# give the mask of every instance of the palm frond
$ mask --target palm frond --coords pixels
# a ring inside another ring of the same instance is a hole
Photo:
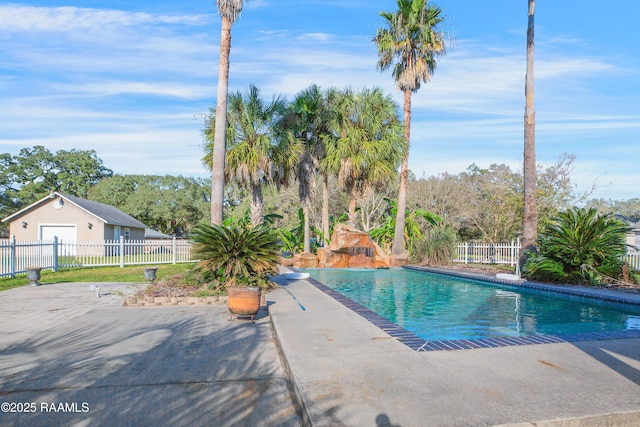
[[[225,277],[237,284],[266,283],[267,275],[277,272],[279,242],[278,237],[272,229],[262,226],[256,227],[222,226],[218,225],[200,224],[193,231],[191,238],[194,243],[194,254],[201,260],[198,268],[224,272]]]
[[[610,277],[620,277],[624,256],[626,250],[625,237],[628,227],[611,215],[599,215],[596,209],[573,208],[558,214],[556,218],[545,226],[538,239],[539,254],[532,256],[525,267],[532,278],[537,278],[560,282],[589,284],[593,282],[594,277],[591,273],[595,271]]]

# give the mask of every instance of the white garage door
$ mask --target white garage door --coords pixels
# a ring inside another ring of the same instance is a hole
[[[41,240],[52,240],[57,236],[58,242],[63,244],[58,246],[58,255],[76,255],[77,228],[76,225],[41,225],[40,235]]]

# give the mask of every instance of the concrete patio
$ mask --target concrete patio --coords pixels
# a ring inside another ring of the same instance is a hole
[[[281,288],[267,294],[268,311],[263,309],[255,324],[241,319],[229,322],[226,305],[188,306],[122,307],[122,295],[135,291],[135,286],[124,284],[99,284],[104,296],[98,299],[87,283],[70,283],[18,288],[0,293],[0,376],[1,402],[12,404],[17,411],[19,403],[35,403],[34,412],[0,412],[0,426],[96,425],[247,426],[492,426],[496,425],[563,426],[640,426],[640,338],[454,351],[415,352],[305,281],[284,280],[280,275]],[[53,411],[51,404],[69,404],[61,410]]]
[[[295,408],[274,339],[271,325],[264,309],[255,324],[245,321],[229,322],[226,305],[159,307],[123,307],[121,294],[133,291],[128,284],[99,284],[101,291],[108,294],[98,299],[87,283],[67,283],[14,289],[0,293],[0,379],[1,401],[16,404],[35,403],[33,412],[0,412],[0,426],[87,426],[92,425],[119,426],[208,426],[267,425],[300,426],[301,422]],[[70,404],[60,411],[51,410],[51,404]]]

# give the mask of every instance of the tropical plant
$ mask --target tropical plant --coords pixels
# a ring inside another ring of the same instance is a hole
[[[243,215],[239,217],[235,217],[231,216],[224,219],[222,225],[228,227],[252,227],[251,214],[250,210],[247,210]],[[269,226],[273,226],[274,222],[283,218],[281,215],[273,213],[274,214],[265,214],[262,219],[261,225]]]
[[[436,65],[436,58],[445,54],[446,50],[444,34],[438,29],[438,25],[443,22],[444,17],[440,8],[427,4],[427,0],[397,0],[398,10],[394,12],[381,12],[380,14],[385,20],[386,27],[378,30],[374,40],[378,48],[379,60],[376,67],[382,72],[393,65],[393,76],[404,97],[404,138],[405,148],[401,167],[397,214],[392,253],[397,255],[405,253],[404,233],[406,202],[409,169],[408,163],[411,123],[411,95],[419,90],[422,82],[427,83],[435,71]]]
[[[454,230],[450,228],[438,227],[432,227],[427,230],[422,239],[415,239],[411,254],[414,262],[424,265],[440,266],[450,264],[456,251],[456,234]]]
[[[310,196],[312,188],[315,182],[314,176],[318,170],[320,161],[325,156],[323,137],[328,131],[327,127],[328,113],[326,98],[321,89],[316,85],[311,85],[296,95],[290,107],[287,127],[292,130],[294,137],[304,145],[297,167],[296,176],[299,186],[299,197],[304,213],[304,229],[303,248],[304,252],[310,252],[310,233],[309,214],[311,201]],[[328,197],[323,197],[324,203],[328,203]],[[326,186],[328,180],[324,179],[322,184]],[[328,216],[328,206],[326,210]]]
[[[251,222],[255,227],[262,222],[264,215],[263,185],[268,184],[279,185],[287,181],[289,172],[295,165],[299,156],[300,144],[288,137],[279,127],[287,105],[282,97],[276,96],[267,104],[261,99],[258,88],[251,84],[244,94],[239,91],[229,95],[227,118],[227,137],[225,180],[234,182],[240,187],[251,191]],[[216,110],[212,109],[211,118],[207,121],[204,133],[208,141],[205,147],[204,165],[211,169],[215,147],[214,139],[216,122],[212,119],[216,114]]]
[[[364,89],[354,94],[349,91],[344,93],[341,112],[335,115],[332,123],[334,134],[325,138],[326,154],[321,163],[323,169],[338,176],[338,183],[349,195],[349,225],[355,228],[355,218],[357,201],[360,196],[372,187],[379,189],[388,184],[389,178],[393,176],[404,154],[404,147],[397,112],[397,106],[390,96],[386,95],[378,88]]]
[[[306,223],[304,211],[301,207],[298,211],[298,222],[296,226],[290,229],[282,228],[277,228],[276,231],[279,237],[284,252],[297,253],[305,251],[305,252],[316,253],[318,247],[317,240],[311,239],[310,245],[307,251],[304,250],[304,228]],[[326,242],[329,242],[329,238],[325,236],[323,232],[315,227],[311,227],[312,231]]]
[[[433,227],[443,220],[438,216],[428,211],[421,209],[417,209],[412,211],[405,211],[405,217],[404,240],[409,242],[410,247],[414,247],[414,243],[417,239],[421,239],[423,235],[418,219],[421,218]],[[393,240],[396,227],[396,222],[398,205],[397,201],[386,198],[389,205],[389,213],[385,222],[382,226],[371,230],[370,235],[383,249],[388,250]]]
[[[536,204],[536,172],[535,149],[535,122],[534,99],[534,18],[535,0],[528,0],[527,58],[527,68],[525,90],[524,141],[524,159],[523,163],[524,191],[522,250],[519,262],[521,266],[526,262],[527,255],[535,250],[537,235],[537,224],[538,218]]]
[[[345,115],[350,110],[350,106],[352,98],[350,89],[341,90],[333,87],[327,90],[324,94],[326,101],[326,113],[324,117],[326,128],[321,136],[325,145],[325,155],[327,142],[338,136],[343,136],[342,125],[349,117]],[[322,230],[322,240],[326,244],[330,238],[332,228],[329,211],[329,180],[333,177],[337,177],[337,173],[329,169],[327,165],[321,162],[320,167],[320,173],[322,177],[322,220],[321,224]]]
[[[596,284],[607,281],[611,278],[617,279],[621,278],[626,250],[625,235],[628,230],[627,225],[610,215],[598,215],[596,208],[573,208],[561,213],[540,232],[537,242],[538,251],[529,253],[529,258],[523,269],[524,276],[532,279],[571,284]]]
[[[308,226],[308,222],[305,217],[305,213],[303,208],[298,208],[297,215],[298,221],[294,227],[290,229],[281,228],[277,230],[281,238],[283,245],[283,249],[294,253],[305,251],[303,252],[311,252],[310,247],[305,250],[305,227]]]
[[[282,228],[278,228],[277,231],[280,242],[282,248],[283,254],[287,253],[290,255],[282,255],[285,256],[289,256],[292,254],[302,252],[304,246],[303,241],[303,234],[296,233],[296,230],[290,230]]]
[[[215,272],[215,277],[225,282],[226,286],[258,286],[264,289],[271,286],[267,276],[277,272],[278,255],[279,245],[278,238],[272,229],[262,226],[250,228],[246,227],[228,227],[217,225],[199,224],[192,233],[191,238],[195,244],[193,249],[195,256],[201,260],[196,267],[201,270]]]
[[[225,171],[226,118],[230,52],[231,48],[231,26],[238,19],[243,7],[243,0],[216,0],[218,12],[221,16],[221,28],[217,96],[215,120],[215,133],[211,167],[212,174],[211,203],[211,224],[221,224],[223,219]]]

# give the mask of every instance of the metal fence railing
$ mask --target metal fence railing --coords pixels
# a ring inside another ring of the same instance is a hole
[[[29,267],[39,267],[56,271],[61,268],[109,266],[141,265],[150,264],[172,264],[196,261],[192,258],[191,251],[192,244],[188,241],[174,238],[170,240],[126,240],[122,237],[118,240],[112,240],[92,242],[68,242],[56,239],[45,241],[16,241],[13,237],[6,240],[0,240],[0,277],[13,277],[17,274],[24,274]]]

